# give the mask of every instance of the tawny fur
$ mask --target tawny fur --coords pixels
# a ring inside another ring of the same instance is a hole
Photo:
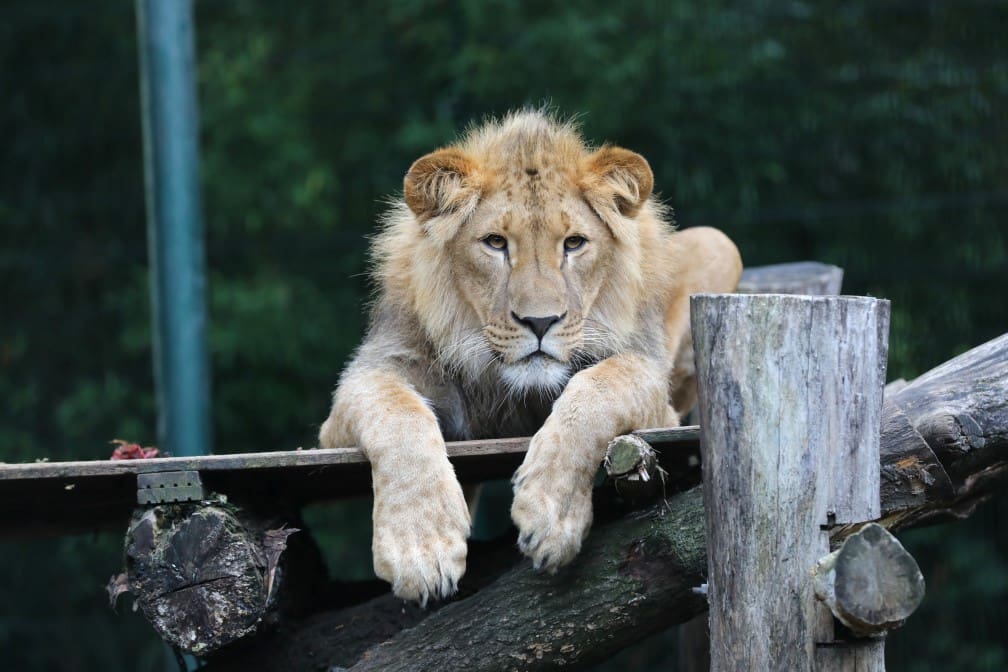
[[[665,209],[651,197],[653,176],[645,159],[619,147],[588,148],[573,125],[528,110],[472,129],[456,144],[420,158],[405,176],[403,199],[392,206],[372,247],[377,293],[368,334],[340,379],[330,414],[319,432],[322,447],[360,445],[372,463],[374,494],[374,569],[403,598],[421,601],[453,593],[464,571],[470,515],[443,446],[445,440],[533,434],[530,450],[514,478],[513,520],[519,529],[519,547],[541,568],[554,571],[574,558],[591,524],[590,486],[607,443],[614,435],[649,426],[674,425],[695,400],[688,298],[693,293],[734,291],[742,269],[736,247],[720,232],[705,227],[674,232]]]

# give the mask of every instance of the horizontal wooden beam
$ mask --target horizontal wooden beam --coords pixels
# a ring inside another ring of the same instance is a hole
[[[297,505],[318,501],[366,495],[371,491],[370,470],[363,452],[357,448],[338,448],[127,460],[107,460],[0,464],[0,537],[66,534],[106,528],[123,529],[137,501],[137,475],[170,471],[198,471],[206,489],[236,499],[282,500]],[[463,484],[509,477],[521,462],[530,440],[526,437],[453,442],[447,443],[448,454]],[[696,450],[700,428],[686,427],[642,430],[636,433],[653,445],[679,445],[684,450]]]
[[[843,277],[843,270],[835,266],[818,262],[806,261],[747,268],[743,272],[737,291],[744,294],[764,293],[822,295],[834,295],[840,293]]]

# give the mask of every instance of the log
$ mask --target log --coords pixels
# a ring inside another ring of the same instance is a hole
[[[969,516],[977,506],[999,490],[1008,476],[1008,333],[971,350],[924,374],[885,398],[881,446],[881,497],[888,505],[882,521],[887,528],[903,528],[948,521]]]
[[[692,533],[703,526],[702,495],[696,488],[650,510],[607,527],[605,534],[590,536],[577,562],[556,576],[535,572],[524,562],[469,599],[448,604],[417,626],[368,651],[351,669],[355,672],[375,670],[419,672],[425,670],[532,670],[593,663],[634,642],[690,617],[704,608],[704,598],[692,590],[703,582],[703,538]]]
[[[140,503],[173,502],[136,510],[126,537],[127,573],[112,579],[108,589],[113,600],[125,591],[135,594],[136,602],[161,638],[183,652],[205,657],[239,640],[262,635],[285,620],[295,617],[314,601],[319,608],[323,593],[319,587],[325,577],[324,564],[308,534],[293,537],[293,548],[311,547],[311,562],[289,563],[290,551],[278,562],[286,546],[287,536],[298,530],[275,523],[273,530],[257,516],[217,497],[207,499],[198,474],[194,471],[167,471],[144,475],[138,494]],[[370,642],[377,633],[390,634],[419,620],[409,609],[404,618],[382,619],[383,628],[361,627],[360,621],[338,623],[342,635],[353,641]],[[476,560],[470,565],[463,591],[470,591],[513,564],[519,556],[513,554],[506,564]],[[687,447],[699,438],[697,427],[644,430],[641,435],[657,442],[674,441]],[[644,448],[651,459],[634,477],[648,478],[648,469],[655,469],[657,494],[661,492],[663,470],[655,463],[655,453],[641,437],[627,436],[623,440]],[[603,495],[595,509],[597,518],[604,519],[618,509]],[[257,501],[258,510],[283,509],[276,501]],[[395,612],[376,603],[374,611],[386,614]],[[354,605],[355,601],[349,597],[340,606]],[[344,648],[351,653],[361,653],[350,645]],[[297,520],[297,515],[287,514],[287,520]],[[621,474],[628,482],[632,474]],[[488,569],[473,568],[483,563]],[[294,556],[303,560],[303,552]]]
[[[180,651],[204,656],[260,629],[303,612],[308,601],[319,594],[318,587],[325,579],[324,566],[316,548],[303,538],[294,544],[294,553],[284,556],[289,537],[300,529],[257,521],[233,505],[221,501],[162,504],[136,509],[129,526],[126,541],[126,583],[140,608],[161,638]]]
[[[608,479],[612,481],[617,492],[622,496],[632,500],[651,499],[665,492],[666,471],[660,466],[658,453],[648,442],[636,435],[617,436],[609,443],[603,463]]]
[[[834,642],[832,617],[815,597],[811,569],[829,549],[828,529],[837,523],[871,520],[879,516],[879,440],[888,338],[889,302],[863,297],[820,297],[773,295],[697,295],[691,300],[691,321],[696,356],[707,539],[712,671],[782,669],[807,672],[819,667],[816,644]]]
[[[856,637],[878,637],[899,626],[916,610],[924,596],[924,578],[915,560],[893,535],[875,523],[869,523],[845,540],[839,549],[820,559],[814,570],[815,596],[826,604],[834,616]]]
[[[384,581],[376,580],[336,586],[329,592],[347,607],[323,609],[300,620],[281,621],[276,628],[226,647],[210,656],[204,669],[213,672],[244,672],[252,667],[258,670],[284,672],[290,670],[339,669],[351,666],[371,647],[424,620],[446,604],[434,603],[424,607],[395,598]],[[523,557],[511,539],[490,541],[470,540],[468,567],[457,597],[466,598],[473,595],[519,563]]]
[[[129,527],[126,558],[128,583],[139,607],[161,637],[172,646],[197,655],[211,652],[255,630],[266,611],[268,600],[265,577],[266,565],[265,555],[257,552],[258,544],[228,510],[213,506],[199,507],[171,505],[138,510]]]
[[[562,657],[566,664],[579,665],[604,658],[674,622],[683,623],[707,611],[707,603],[692,592],[707,570],[701,489],[696,488],[669,496],[669,500],[615,522],[593,528],[581,556],[556,576],[534,574],[528,563],[521,564],[470,597],[451,603],[390,638],[387,630],[367,641],[355,637],[353,652],[343,651],[339,625],[346,622],[346,610],[316,615],[302,625],[291,623],[281,637],[271,638],[267,645],[249,647],[244,656],[232,656],[225,667],[210,659],[205,672],[250,668],[267,671],[333,666],[380,669],[373,661],[404,657],[415,670],[445,670],[466,657],[482,661],[480,669],[549,669]],[[881,443],[881,514],[878,523],[893,532],[971,514],[978,502],[1008,486],[1008,334],[974,350],[915,380],[917,408],[928,409],[929,389],[957,389],[980,429],[970,445],[984,441],[976,461],[956,459],[957,452],[919,450],[917,433],[883,432]],[[354,608],[355,620],[382,619],[388,596]],[[623,561],[633,559],[624,566],[639,576],[650,566],[643,600],[628,587]],[[829,535],[836,546],[861,526],[837,525]],[[595,633],[609,633],[611,621],[637,624],[632,628],[615,628],[613,638]],[[887,402],[883,412],[883,426],[890,426],[895,407]],[[317,637],[320,632],[332,633],[324,647]],[[623,591],[605,592],[605,586],[624,585]],[[577,645],[571,641],[579,632],[584,636]],[[947,445],[936,432],[930,439]],[[294,659],[305,661],[303,666],[289,664]],[[833,651],[820,647],[821,657]],[[660,591],[664,599],[649,599]],[[927,474],[944,474],[945,481]]]

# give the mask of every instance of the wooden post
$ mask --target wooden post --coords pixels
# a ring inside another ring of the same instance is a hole
[[[707,544],[712,671],[783,670],[883,670],[882,647],[877,641],[845,643],[835,642],[832,615],[814,596],[813,568],[829,552],[828,531],[834,525],[876,519],[879,515],[879,441],[887,349],[889,306],[887,301],[859,297],[760,295],[700,295],[692,298],[692,325],[698,378]]]
[[[742,294],[764,294],[835,295],[840,294],[844,272],[842,268],[817,262],[806,261],[745,268],[736,292]],[[680,672],[706,672],[710,669],[708,617],[704,614],[679,627],[678,640],[678,665]],[[687,424],[699,424],[699,409],[695,409],[690,415]]]

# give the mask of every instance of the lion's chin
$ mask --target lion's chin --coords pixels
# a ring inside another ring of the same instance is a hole
[[[501,368],[501,375],[505,383],[512,392],[517,393],[537,392],[549,394],[559,394],[571,376],[571,371],[567,365],[547,355],[540,353],[534,353],[512,364],[506,365]]]

